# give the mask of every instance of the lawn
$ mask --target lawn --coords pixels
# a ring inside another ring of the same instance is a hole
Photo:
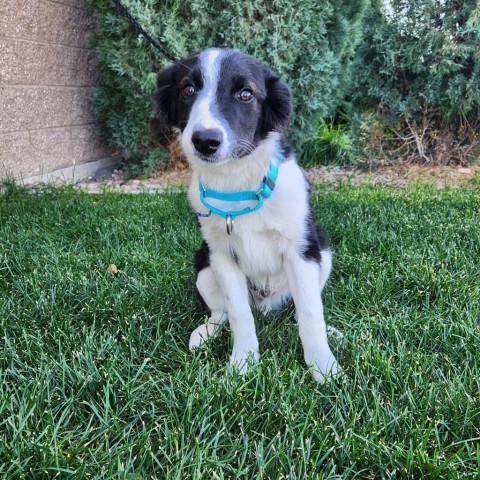
[[[345,372],[343,377],[317,386],[304,365],[292,311],[256,317],[262,356],[259,366],[242,378],[227,368],[231,342],[228,330],[204,350],[192,354],[188,350],[189,334],[204,318],[193,298],[191,256],[201,239],[184,193],[132,195],[108,193],[92,196],[67,189],[31,193],[9,186],[0,198],[0,477],[8,479],[77,478],[126,479],[221,479],[478,478],[480,465],[480,260],[480,189],[473,188],[439,190],[415,185],[406,189],[344,185],[334,189],[317,185],[313,197],[316,216],[332,238],[335,269],[324,293],[326,321],[345,333],[343,344],[332,339],[332,347]],[[108,270],[110,263],[119,267],[116,275]]]

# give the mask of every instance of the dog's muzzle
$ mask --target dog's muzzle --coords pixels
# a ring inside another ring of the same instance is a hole
[[[204,130],[195,130],[192,135],[192,142],[195,150],[203,155],[207,156],[215,154],[223,141],[223,135],[221,129],[206,129]]]

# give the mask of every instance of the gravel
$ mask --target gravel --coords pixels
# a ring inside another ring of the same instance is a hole
[[[448,186],[462,186],[468,183],[480,184],[480,165],[474,165],[467,167],[434,167],[411,165],[401,165],[399,166],[384,166],[373,169],[334,166],[330,167],[317,167],[306,170],[306,176],[310,181],[323,183],[336,187],[344,183],[356,185],[364,184],[385,185],[396,187],[404,187],[414,182],[422,182],[441,188]],[[97,176],[78,183],[74,186],[80,189],[92,193],[101,193],[106,191],[136,193],[155,193],[164,191],[168,189],[182,189],[188,185],[191,173],[189,169],[164,171],[150,177],[142,179],[128,179],[122,170],[115,170],[108,176]]]

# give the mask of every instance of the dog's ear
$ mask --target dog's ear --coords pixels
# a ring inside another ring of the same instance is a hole
[[[293,112],[292,97],[290,90],[287,84],[281,80],[279,76],[265,68],[264,73],[266,92],[266,97],[263,103],[263,114],[260,129],[263,135],[265,135],[270,132],[275,131],[282,133],[287,129]]]
[[[176,102],[175,87],[182,69],[183,67],[177,63],[160,72],[157,78],[157,87],[154,94],[154,98],[157,108],[157,116],[171,126],[177,126],[178,118]]]

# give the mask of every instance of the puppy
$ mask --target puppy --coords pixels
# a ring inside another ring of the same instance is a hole
[[[236,50],[226,49],[208,49],[173,65],[159,74],[155,98],[160,117],[179,131],[181,145],[193,171],[189,192],[189,200],[198,217],[204,241],[195,258],[197,291],[209,311],[209,320],[191,333],[190,348],[197,348],[210,338],[216,336],[228,320],[233,334],[233,349],[230,361],[242,374],[259,359],[259,348],[251,306],[255,306],[264,313],[278,309],[293,300],[306,364],[311,367],[314,378],[320,382],[329,374],[335,375],[340,369],[328,343],[321,293],[331,271],[332,259],[327,237],[315,223],[309,202],[309,184],[296,162],[285,136],[292,113],[292,100],[289,88],[278,76],[254,58]]]

